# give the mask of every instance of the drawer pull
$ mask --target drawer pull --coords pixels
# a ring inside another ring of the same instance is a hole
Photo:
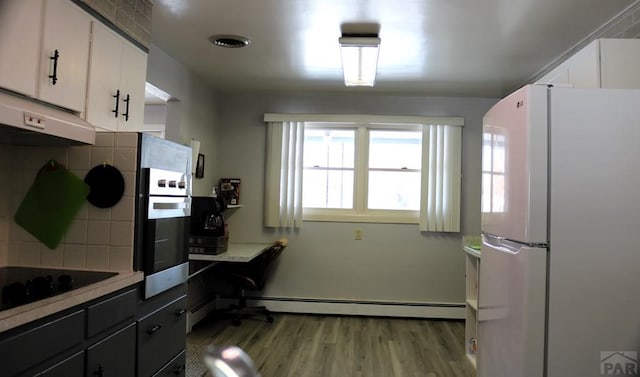
[[[152,334],[161,329],[162,327],[162,325],[158,324],[148,329],[147,332],[148,334]]]
[[[179,317],[185,314],[187,311],[187,310],[183,308],[181,309],[176,310],[175,314],[178,318]]]
[[[98,366],[98,370],[93,372],[93,375],[95,375],[99,377],[102,377],[104,373],[104,369],[102,365],[100,363]]]
[[[185,365],[182,365],[180,366],[173,371],[174,375],[180,375],[185,369]]]

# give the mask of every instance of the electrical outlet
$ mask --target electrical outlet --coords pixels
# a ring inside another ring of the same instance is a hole
[[[354,232],[354,239],[357,240],[362,240],[363,238],[363,232],[361,228],[356,228]]]

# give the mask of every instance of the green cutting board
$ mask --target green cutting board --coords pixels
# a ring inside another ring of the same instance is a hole
[[[90,189],[85,182],[58,163],[53,170],[41,170],[19,207],[14,217],[14,221],[51,249],[55,249],[62,239],[77,212],[85,201]]]

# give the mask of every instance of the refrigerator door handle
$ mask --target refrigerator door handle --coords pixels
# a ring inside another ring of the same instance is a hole
[[[482,242],[485,246],[490,247],[498,251],[514,255],[519,253],[522,246],[527,246],[525,245],[516,243],[507,239],[506,238],[489,234],[482,234]]]
[[[523,247],[538,248],[548,248],[550,243],[540,243],[530,242],[524,243],[516,241],[511,240],[507,238],[487,233],[482,233],[482,240],[485,245],[500,249],[501,248],[506,248],[506,250],[502,250],[513,254],[517,253],[519,249]]]

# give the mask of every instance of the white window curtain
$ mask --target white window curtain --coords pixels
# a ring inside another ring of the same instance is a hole
[[[423,142],[422,181],[420,219],[419,231],[446,232],[460,232],[460,205],[461,163],[462,127],[445,125],[424,125],[423,130]]]
[[[276,121],[268,123],[265,207],[265,226],[269,227],[292,228],[298,228],[302,226],[302,182],[303,160],[304,122],[292,121]]]

